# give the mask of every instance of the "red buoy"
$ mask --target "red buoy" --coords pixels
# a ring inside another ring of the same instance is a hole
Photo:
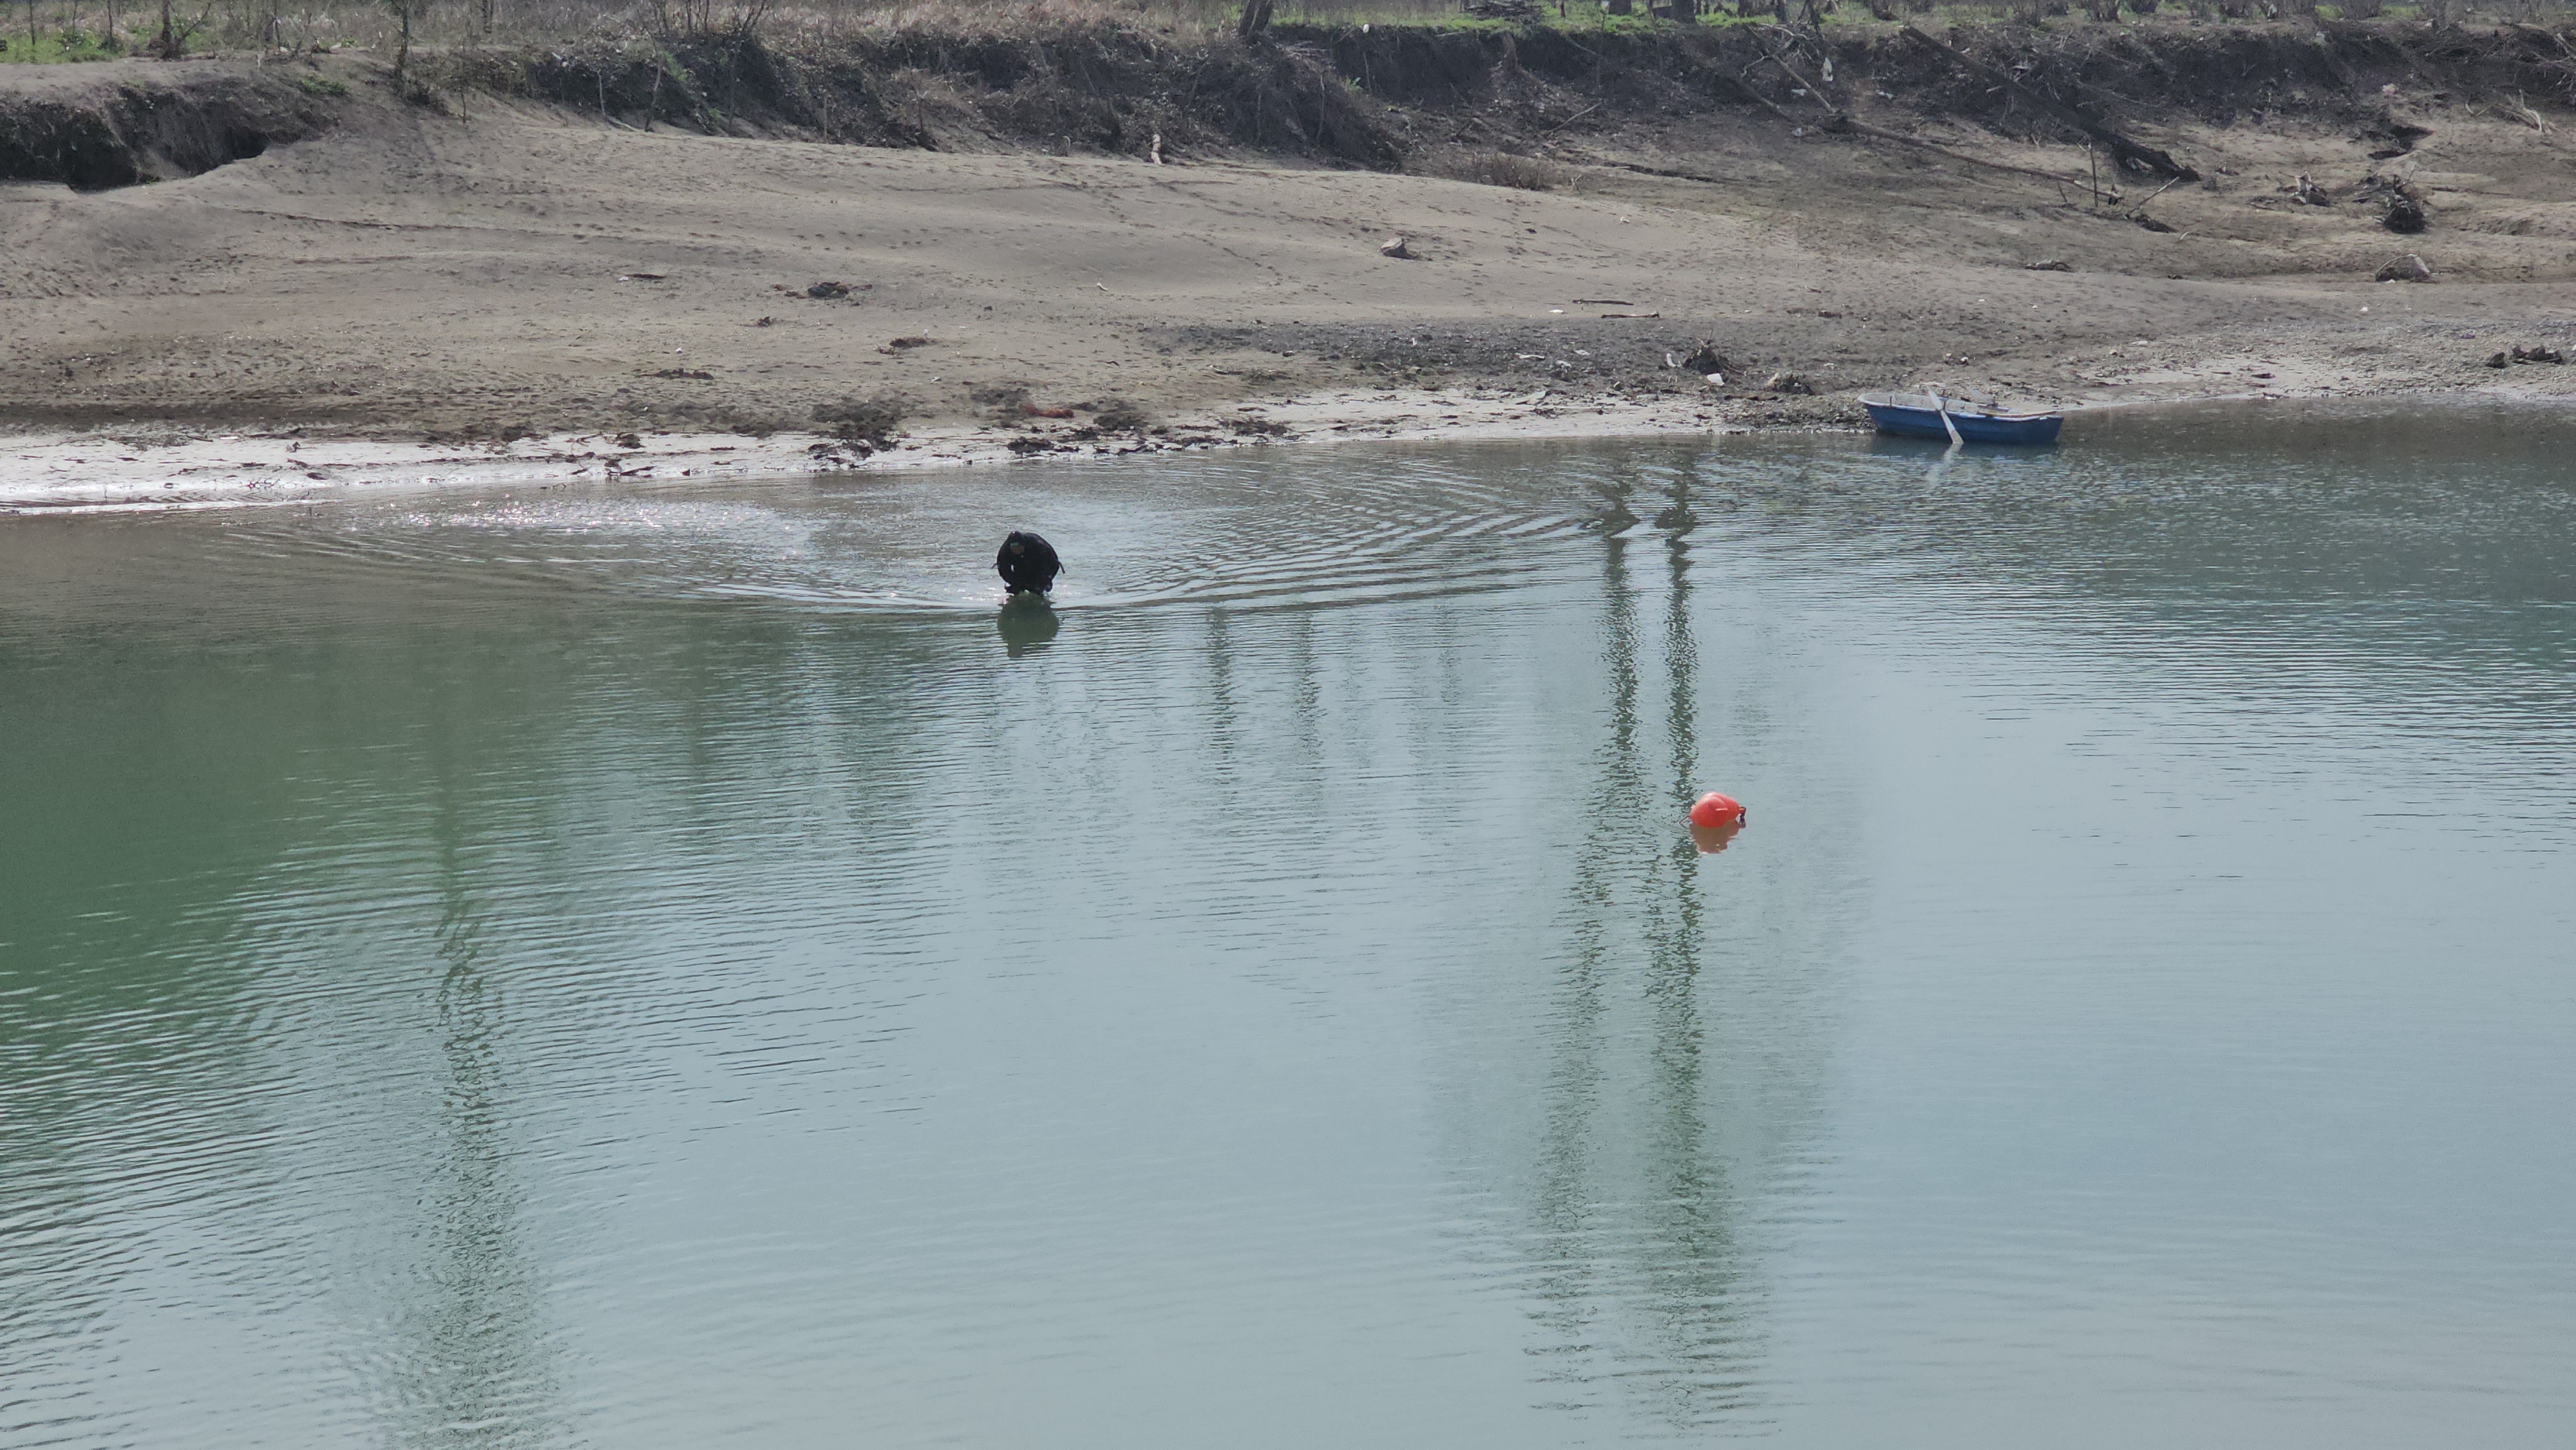
[[[1715,828],[1727,826],[1741,826],[1747,819],[1747,810],[1741,803],[1719,792],[1711,792],[1701,797],[1689,810],[1689,821],[1694,827]]]

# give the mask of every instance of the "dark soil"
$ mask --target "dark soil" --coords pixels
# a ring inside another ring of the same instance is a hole
[[[200,69],[181,63],[165,67],[153,85],[80,86],[81,66],[10,68],[58,73],[26,79],[40,83],[0,92],[0,181],[62,182],[78,190],[101,190],[193,175],[317,133],[331,125],[345,88],[334,83],[304,83],[314,73],[286,65],[248,77],[233,67]]]
[[[1226,37],[1190,46],[1127,27],[1075,27],[1009,38],[924,31],[772,48],[755,41],[706,38],[651,52],[607,46],[532,54],[459,53],[445,62],[450,82],[531,95],[639,122],[929,149],[1021,149],[1132,155],[1237,149],[1376,168],[1398,167],[1422,144],[1457,139],[1446,121],[1473,116],[1486,142],[1510,151],[1564,135],[1764,103],[1825,121],[1835,109],[1966,120],[2018,138],[2067,139],[2066,127],[1893,26],[1802,34],[1771,25],[1671,26],[1626,32],[1290,24],[1249,45]],[[2403,22],[2300,23],[2119,27],[2004,24],[1949,32],[1945,39],[2052,100],[2113,126],[2189,119],[2226,126],[2292,114],[2347,124],[2405,150],[2425,130],[2392,116],[2382,86],[2439,101],[2514,95],[2566,105],[2576,93],[2576,52],[2533,27],[2439,31]],[[1823,97],[1801,96],[1802,78],[1830,74]]]
[[[1891,359],[1883,369],[1858,351],[1846,357],[1818,356],[1811,350],[1794,357],[1766,350],[1759,333],[1775,331],[1767,325],[1739,324],[1737,335],[1718,335],[1652,320],[1579,319],[1516,325],[1488,320],[1456,324],[1185,327],[1170,329],[1170,341],[1199,352],[1250,352],[1338,364],[1356,374],[1355,382],[1378,381],[1389,387],[1437,386],[1457,378],[1498,386],[1559,384],[1597,390],[1607,385],[1632,395],[1674,394],[1701,397],[1762,393],[1761,381],[1783,366],[1832,367],[1824,374],[1844,386],[1878,386],[1896,383],[1905,366]],[[1691,363],[1707,348],[1724,363],[1725,385],[1713,388]]]
[[[939,150],[1016,150],[1125,155],[1248,152],[1379,169],[1401,168],[1422,146],[1470,141],[1505,152],[1526,152],[1592,132],[1762,104],[1826,122],[1839,110],[1902,126],[1909,117],[1965,120],[2010,136],[2068,140],[2066,127],[1891,25],[1807,34],[1767,25],[1669,26],[1637,31],[1287,25],[1250,44],[1227,37],[1191,44],[1115,24],[1006,36],[917,30],[828,42],[703,35],[659,43],[596,41],[539,49],[415,53],[415,74],[428,93],[476,91],[540,99],[638,125]],[[2382,86],[2439,101],[2514,96],[2564,107],[2576,92],[2576,50],[2536,27],[2439,31],[2403,22],[2303,23],[2115,27],[2006,24],[1948,33],[1950,43],[2019,77],[2023,87],[2113,126],[2191,119],[2227,126],[2291,114],[2351,126],[2398,155],[2426,131],[2391,114]],[[93,190],[199,173],[330,126],[345,88],[301,64],[199,71],[183,61],[166,67],[166,85],[16,85],[0,91],[0,180],[58,181]],[[1793,75],[1835,77],[1808,96]]]

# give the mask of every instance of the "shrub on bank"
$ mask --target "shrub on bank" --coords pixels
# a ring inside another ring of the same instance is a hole
[[[126,54],[128,47],[114,32],[104,29],[94,32],[74,24],[49,32],[0,34],[0,60],[41,63],[60,63],[111,60]]]

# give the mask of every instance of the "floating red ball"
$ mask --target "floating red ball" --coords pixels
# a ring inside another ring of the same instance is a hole
[[[1713,828],[1743,824],[1747,817],[1746,808],[1739,802],[1719,792],[1711,792],[1701,797],[1689,810],[1689,821],[1694,827]]]

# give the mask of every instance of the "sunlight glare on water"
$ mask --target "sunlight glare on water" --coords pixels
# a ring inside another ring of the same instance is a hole
[[[1743,1437],[1814,1446],[2543,1443],[2576,1413],[2576,991],[2571,426],[2532,414],[2099,424],[2050,454],[1961,456],[1859,438],[1277,453],[742,484],[417,493],[216,514],[0,518],[0,1445],[1559,1445]],[[1053,615],[1000,615],[990,554],[1010,526],[1042,529],[1071,563]],[[1695,850],[1681,816],[1709,788],[1746,800],[1752,824],[1716,855]]]

